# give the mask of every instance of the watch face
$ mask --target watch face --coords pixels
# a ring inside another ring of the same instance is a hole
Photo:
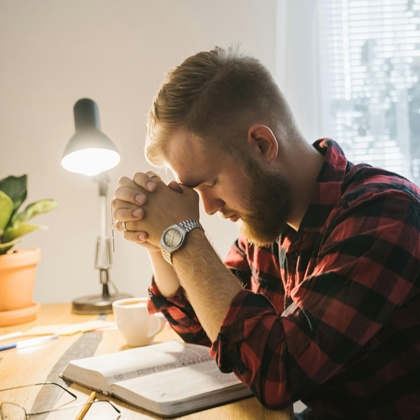
[[[182,240],[182,235],[180,231],[176,229],[169,229],[169,230],[165,232],[163,239],[165,245],[171,248],[177,247],[181,242]]]

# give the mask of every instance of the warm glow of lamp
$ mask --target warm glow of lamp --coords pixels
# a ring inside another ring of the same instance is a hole
[[[106,149],[88,148],[70,153],[63,157],[62,162],[62,166],[67,170],[71,172],[80,173],[85,175],[92,176],[99,174],[99,173],[114,167],[119,163],[120,157],[117,152]]]

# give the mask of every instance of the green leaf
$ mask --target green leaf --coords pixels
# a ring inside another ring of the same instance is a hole
[[[15,215],[12,222],[15,227],[19,226],[22,223],[40,214],[48,212],[56,208],[57,206],[57,201],[50,199],[46,199],[44,200],[40,200],[36,202],[30,204],[26,207],[24,211],[20,213]]]
[[[26,224],[21,224],[19,225],[20,226],[7,228],[4,232],[3,242],[6,243],[14,240],[37,229],[46,229],[45,227]]]
[[[13,212],[13,203],[10,197],[0,190],[0,237],[1,235],[1,231],[3,231],[6,227],[7,226],[11,216]]]
[[[0,180],[0,190],[2,191],[12,199],[13,203],[13,211],[16,211],[21,205],[27,196],[27,176],[26,174],[19,177],[11,176]]]
[[[13,247],[16,243],[20,242],[20,240],[19,239],[15,239],[15,240],[5,243],[0,244],[0,255],[7,253],[7,251]]]

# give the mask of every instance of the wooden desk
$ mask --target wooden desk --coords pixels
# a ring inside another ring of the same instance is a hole
[[[0,389],[8,387],[47,381],[56,381],[61,382],[59,375],[69,360],[79,357],[110,353],[128,348],[125,344],[121,334],[116,330],[62,336],[58,339],[35,346],[26,348],[8,350],[0,352]],[[179,419],[192,420],[223,419],[230,420],[242,419],[275,420],[284,420],[293,419],[293,413],[292,408],[276,411],[265,409],[255,397],[184,416]],[[25,331],[37,325],[68,324],[85,322],[98,319],[97,315],[78,315],[72,314],[70,304],[43,304],[36,320],[25,324],[0,328],[0,336],[6,334],[18,331]],[[128,405],[116,399],[111,399],[122,412],[121,419],[156,419],[157,417]],[[179,338],[168,326],[156,337],[155,342],[160,342]],[[79,402],[84,402],[91,391],[86,388],[73,384],[70,389],[78,395]],[[108,321],[113,321],[113,314],[100,317]],[[86,354],[80,356],[81,351]]]

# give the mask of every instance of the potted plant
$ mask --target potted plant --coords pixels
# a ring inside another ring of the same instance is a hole
[[[0,181],[0,314],[4,315],[11,311],[21,310],[33,306],[32,297],[35,281],[36,267],[40,259],[40,250],[37,248],[15,249],[15,246],[23,235],[45,227],[28,224],[27,221],[38,215],[49,211],[57,207],[57,201],[50,199],[40,200],[30,204],[20,212],[21,207],[27,196],[27,174],[19,177],[9,176]],[[0,316],[0,325],[2,324]]]

